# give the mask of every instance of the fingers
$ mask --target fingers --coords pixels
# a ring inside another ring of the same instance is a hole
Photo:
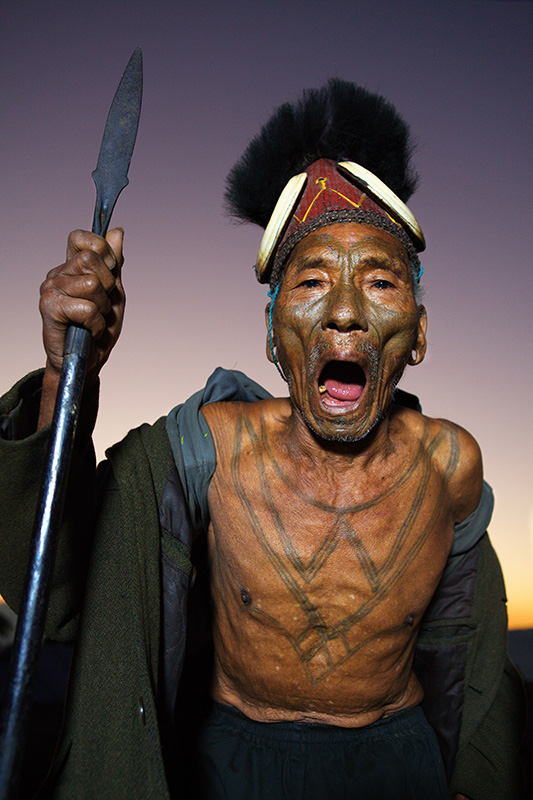
[[[76,230],[70,233],[67,243],[67,261],[74,257],[78,253],[84,251],[92,251],[100,256],[109,269],[113,269],[117,262],[117,257],[108,240],[88,231]],[[114,232],[110,231],[107,236],[120,230],[116,228]]]
[[[88,302],[84,302],[78,299],[67,298],[61,304],[54,308],[54,313],[46,320],[47,326],[46,334],[53,337],[54,336],[64,335],[65,329],[72,325],[76,325],[88,329],[94,339],[100,338],[106,330],[106,321],[104,316],[95,304]],[[56,355],[62,354],[62,348],[58,348],[60,352]],[[46,313],[41,312],[44,318]]]
[[[112,306],[111,299],[96,275],[90,274],[75,276],[60,273],[42,282],[41,291],[41,298],[40,309],[43,317],[48,317],[56,327],[67,326],[71,324],[81,325],[88,328],[94,337],[100,335],[105,326],[105,317],[111,310]]]
[[[111,309],[110,295],[115,287],[116,279],[102,261],[101,257],[91,251],[85,250],[77,254],[64,264],[50,271],[41,287],[40,310],[44,320],[57,329],[74,323],[88,328],[94,336],[99,335],[105,326],[105,316]]]
[[[118,267],[121,268],[123,263],[123,248],[124,230],[120,227],[110,230],[104,239],[111,249],[113,253]]]
[[[104,363],[120,332],[125,301],[120,272],[123,261],[123,229],[115,229],[108,232],[106,239],[86,231],[77,230],[72,232],[68,238],[66,262],[50,271],[41,287],[40,311],[43,319],[43,336],[49,364],[55,369],[60,370],[65,332],[69,325],[73,324],[87,328],[95,339],[101,342],[97,349],[92,348],[94,366],[96,370]]]
[[[123,262],[123,229],[117,228],[108,232],[106,239],[87,231],[75,230],[69,236],[67,246],[67,262],[49,271],[41,291],[45,293],[52,289],[59,291],[69,296],[93,300],[104,314],[109,312],[107,297],[117,284]]]
[[[115,269],[122,265],[122,236],[118,231],[107,234],[118,233],[112,239],[117,245],[119,261],[109,242],[101,237],[87,231],[75,230],[69,236],[67,246],[67,261],[48,274],[47,278],[53,278],[60,272],[67,275],[84,274],[92,273],[97,276],[106,291],[110,291],[115,284],[116,278]]]

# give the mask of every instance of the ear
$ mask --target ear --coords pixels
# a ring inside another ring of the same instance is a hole
[[[266,354],[267,358],[271,363],[275,363],[272,351],[270,346],[269,335],[269,319],[270,301],[265,308],[265,321],[267,333],[266,334]]]
[[[418,313],[419,317],[417,331],[416,335],[408,361],[408,364],[413,365],[418,365],[423,361],[427,347],[426,330],[427,332],[427,315],[425,307],[422,305],[418,305]]]

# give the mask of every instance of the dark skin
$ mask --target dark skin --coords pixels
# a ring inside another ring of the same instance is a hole
[[[306,237],[292,253],[275,308],[273,319],[278,358],[289,381],[291,399],[310,428],[324,440],[344,439],[351,442],[365,439],[364,450],[368,452],[368,435],[390,405],[392,390],[408,362],[415,364],[422,362],[426,348],[426,310],[414,302],[412,280],[405,250],[397,238],[368,226],[352,224],[331,225]],[[320,373],[326,363],[333,361],[358,362],[367,377],[367,385],[362,397],[352,407],[345,403],[338,405],[326,394],[322,396],[318,393]],[[376,446],[379,451],[386,441],[386,426],[381,426]]]
[[[406,252],[396,237],[368,226],[349,223],[322,228],[304,239],[291,254],[273,313],[273,331],[278,360],[289,380],[290,397],[249,404],[217,403],[203,408],[217,449],[217,467],[209,491],[211,523],[208,535],[214,604],[215,676],[212,695],[220,702],[236,706],[254,720],[301,720],[355,728],[419,703],[423,693],[411,667],[419,624],[444,568],[453,539],[453,526],[474,511],[481,493],[481,460],[477,444],[467,432],[447,421],[430,419],[392,404],[393,389],[407,363],[419,364],[425,354],[426,311],[416,303]],[[121,329],[124,300],[120,274],[109,276],[104,258],[112,253],[121,265],[121,232],[109,232],[108,241],[78,232],[70,236],[68,261],[48,274],[41,305],[47,351],[46,383],[41,422],[47,421],[57,378],[65,328],[70,320],[87,324],[95,337],[88,386],[92,385]]]
[[[125,295],[121,277],[123,258],[123,232],[121,228],[110,230],[105,239],[86,231],[76,230],[69,235],[65,262],[54,269],[50,270],[40,288],[40,303],[39,308],[43,322],[43,342],[47,356],[40,410],[38,430],[51,423],[62,362],[64,341],[67,328],[73,323],[89,329],[93,337],[85,382],[85,392],[96,383],[100,370],[107,360],[121,332],[125,305]]]

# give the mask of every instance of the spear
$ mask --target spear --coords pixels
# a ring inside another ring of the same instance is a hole
[[[14,800],[17,796],[37,666],[47,610],[49,581],[53,567],[57,539],[62,517],[68,475],[91,341],[90,331],[71,325],[66,332],[62,369],[50,433],[49,443],[34,526],[31,552],[23,601],[20,609],[11,662],[7,693],[0,730],[0,800]],[[132,54],[110,107],[96,168],[91,175],[97,188],[92,232],[105,237],[117,198],[128,183],[127,175],[135,142],[140,114],[142,93],[142,51],[138,47]]]

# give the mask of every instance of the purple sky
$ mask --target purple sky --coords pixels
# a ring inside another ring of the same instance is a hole
[[[262,233],[258,228],[231,225],[221,212],[224,176],[274,107],[335,75],[383,93],[407,119],[419,144],[415,160],[421,175],[420,188],[410,202],[429,243],[423,258],[425,298],[429,316],[429,351],[425,363],[406,375],[401,385],[420,395],[426,414],[451,418],[474,433],[484,453],[486,475],[496,491],[497,510],[490,530],[504,567],[513,626],[533,626],[531,583],[533,562],[530,399],[533,393],[531,300],[532,58],[533,3],[493,0],[434,3],[418,0],[316,0],[258,3],[242,0],[141,2],[110,0],[4,0],[0,8],[2,207],[0,325],[2,389],[43,361],[37,305],[38,287],[48,269],[63,261],[65,237],[71,228],[90,226],[95,195],[90,173],[94,169],[109,104],[133,48],[143,47],[145,74],[143,113],[128,186],[117,205],[113,221],[126,227],[127,316],[122,340],[105,370],[96,443],[100,454],[134,425],[153,420],[197,389],[218,364],[241,369],[279,395],[284,387],[264,355],[265,288],[256,283],[251,269]]]

